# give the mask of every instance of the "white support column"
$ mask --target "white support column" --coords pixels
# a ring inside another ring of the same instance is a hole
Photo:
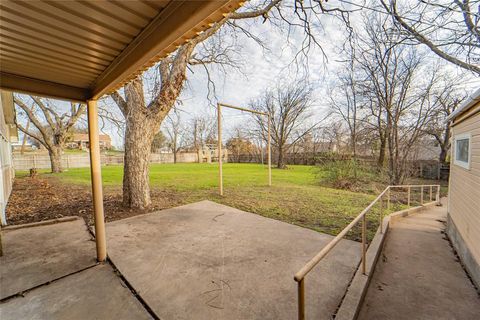
[[[217,103],[217,111],[218,131],[218,148],[217,146],[218,154],[219,174],[219,192],[222,197],[223,195],[223,183],[222,152],[222,133],[221,112],[221,105]]]
[[[107,256],[106,249],[106,241],[104,216],[102,184],[101,170],[100,153],[99,138],[98,119],[97,100],[87,100],[88,114],[89,142],[91,175],[92,191],[94,214],[96,247],[97,253],[97,261],[105,261]]]

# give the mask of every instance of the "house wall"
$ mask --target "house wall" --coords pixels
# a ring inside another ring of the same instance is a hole
[[[12,190],[14,174],[10,140],[13,131],[10,124],[13,120],[14,114],[12,94],[10,93],[2,91],[0,95],[0,221],[1,225],[6,225],[7,221],[6,220],[5,210],[7,202]]]
[[[457,117],[452,124],[452,138],[460,134],[471,134],[470,165],[469,169],[459,166],[454,163],[454,147],[452,142],[452,157],[450,173],[448,210],[447,232],[454,246],[462,261],[475,283],[480,286],[480,102],[472,107],[463,115]]]

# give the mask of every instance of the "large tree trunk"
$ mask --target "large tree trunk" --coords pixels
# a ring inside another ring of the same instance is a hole
[[[447,155],[448,153],[448,149],[444,148],[446,147],[441,147],[441,151],[439,157],[439,161],[441,164],[445,164],[446,162]]]
[[[277,164],[277,168],[282,169],[283,169],[287,166],[285,166],[284,153],[285,151],[282,145],[281,144],[278,148],[278,155]]]
[[[62,149],[59,147],[52,147],[54,148],[49,148],[49,154],[51,165],[51,172],[54,173],[59,173],[63,171],[62,162],[61,164],[62,154]]]
[[[132,112],[126,123],[125,144],[123,188],[123,203],[125,207],[144,209],[151,205],[149,182],[149,166],[151,151],[151,146],[154,136],[154,132],[157,132],[156,125],[147,120],[142,112]]]
[[[197,163],[201,163],[200,153],[200,149],[197,147],[194,149],[196,150],[197,158]]]
[[[379,157],[378,155],[377,164],[378,168],[381,169],[383,168],[385,163],[386,145],[386,139],[384,138],[380,138]]]
[[[440,143],[441,151],[439,157],[439,159],[440,163],[445,164],[448,154],[450,147],[449,138],[450,140],[450,128],[448,124],[447,125],[444,132],[443,139],[442,143]]]

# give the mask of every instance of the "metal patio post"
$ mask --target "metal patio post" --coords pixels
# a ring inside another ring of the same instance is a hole
[[[106,246],[105,223],[104,219],[103,196],[102,185],[101,168],[100,155],[99,136],[98,119],[97,100],[87,100],[88,116],[88,122],[90,158],[91,177],[94,213],[95,231],[95,236],[97,255],[97,261],[105,261],[107,256],[106,250]]]

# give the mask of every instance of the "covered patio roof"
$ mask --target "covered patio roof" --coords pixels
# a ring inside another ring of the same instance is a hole
[[[88,103],[88,115],[90,162],[96,238],[97,260],[103,261],[107,258],[100,156],[97,100],[102,96],[116,90],[140,74],[180,46],[204,31],[242,4],[239,0],[138,0],[134,1],[104,0],[50,0],[20,1],[2,0],[0,4],[0,89]]]
[[[95,100],[104,95],[117,89],[184,43],[205,30],[213,23],[222,19],[224,14],[237,9],[242,3],[237,0],[187,1],[159,0],[118,1],[96,0],[79,1],[75,0],[63,1],[1,1],[0,8],[0,88],[9,90],[76,101]]]

